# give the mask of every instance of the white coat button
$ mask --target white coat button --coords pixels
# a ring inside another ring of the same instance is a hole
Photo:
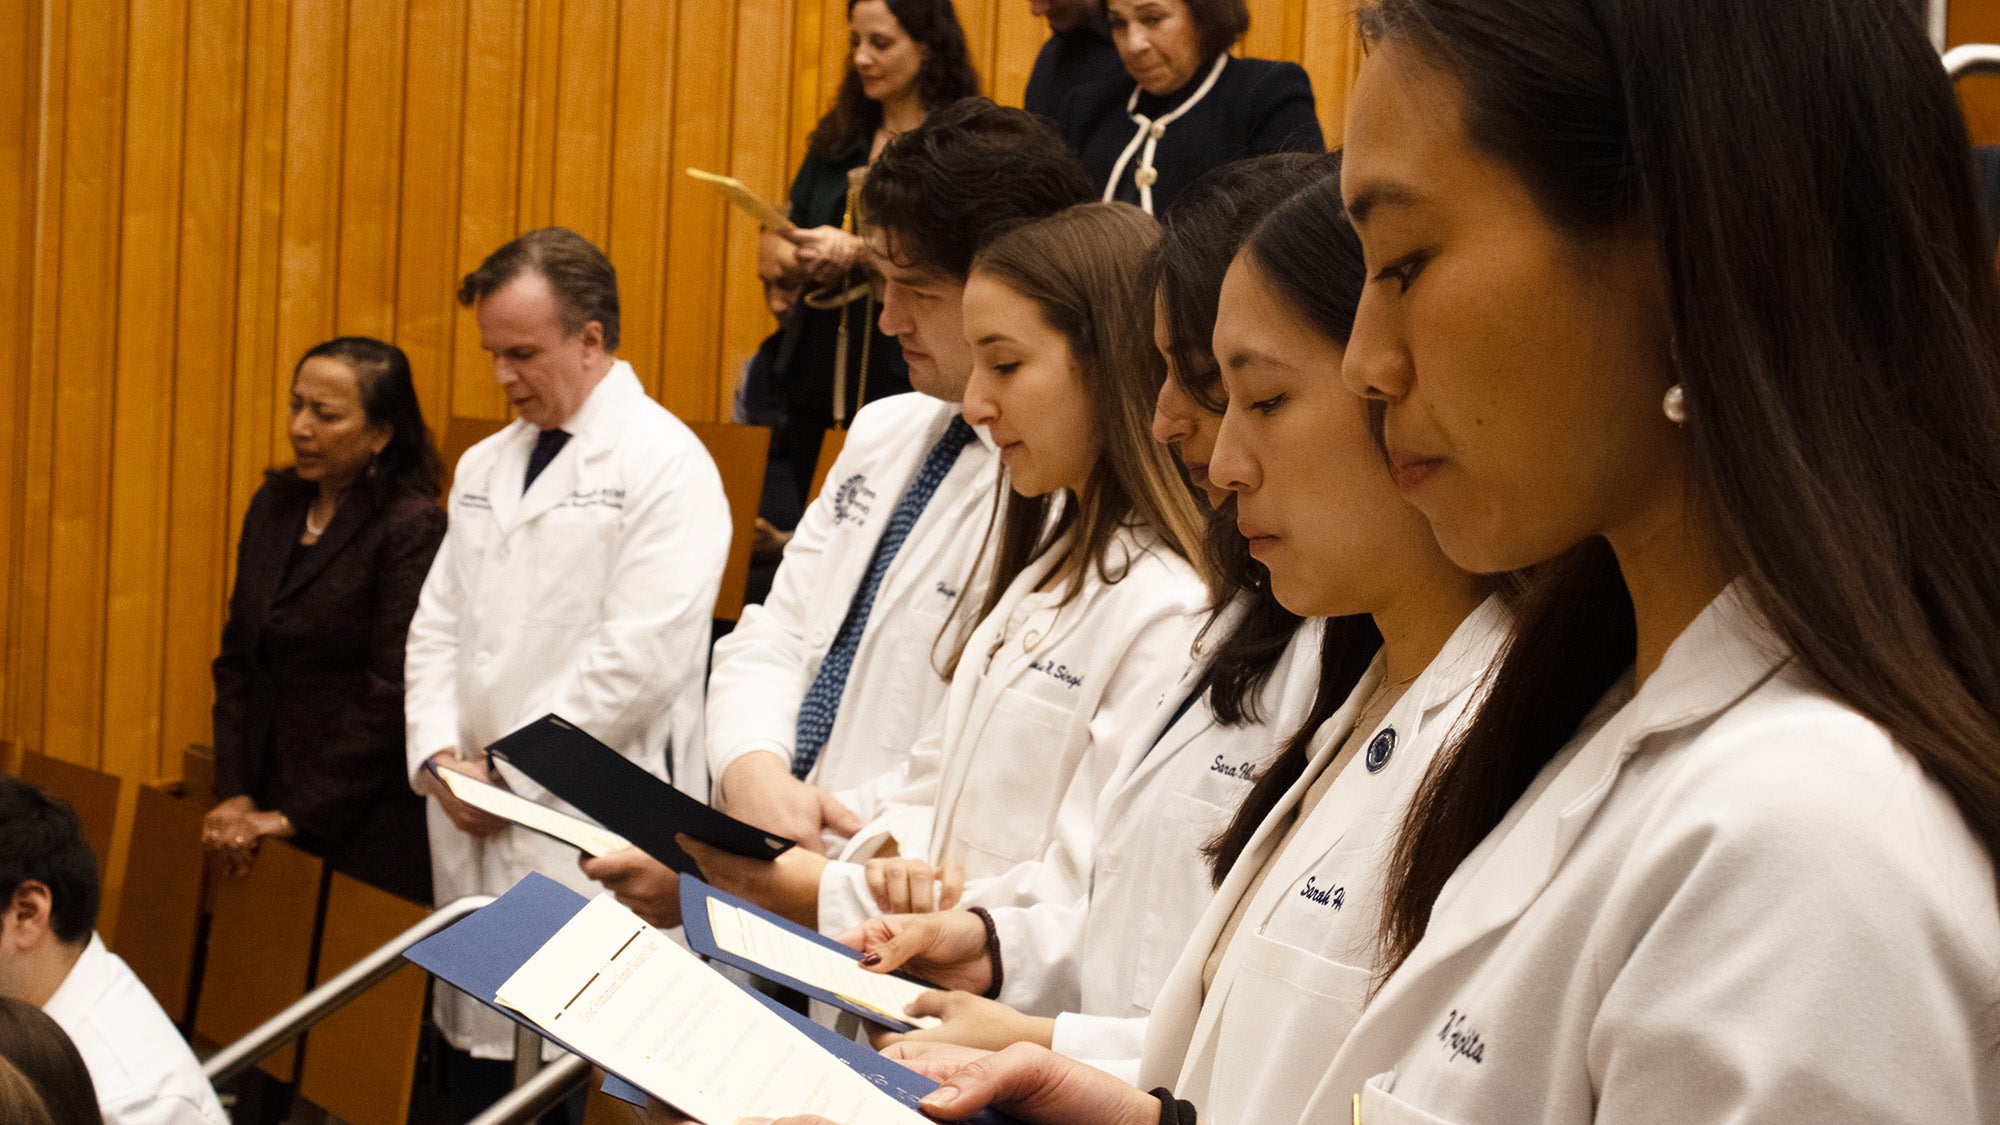
[[[1150,166],[1139,168],[1135,175],[1135,181],[1138,186],[1148,188],[1154,184],[1158,177],[1157,170]]]

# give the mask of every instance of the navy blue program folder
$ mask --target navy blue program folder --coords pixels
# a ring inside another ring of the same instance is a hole
[[[406,958],[517,1022],[527,1023],[519,1014],[495,1002],[496,991],[553,935],[588,903],[585,897],[539,873],[531,873],[495,902],[409,949]],[[912,1109],[937,1083],[786,1008],[767,997],[751,993],[846,1065]],[[612,1075],[604,1084],[605,1093],[642,1105],[646,1096],[637,1086]],[[970,1120],[998,1125],[1009,1119],[989,1111]]]

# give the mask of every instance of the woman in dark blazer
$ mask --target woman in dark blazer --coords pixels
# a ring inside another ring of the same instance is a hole
[[[272,472],[250,502],[239,546],[237,575],[220,654],[213,663],[217,806],[205,818],[204,841],[236,875],[247,872],[262,837],[285,837],[328,860],[333,868],[414,901],[429,902],[431,887],[423,805],[407,783],[404,746],[403,669],[405,639],[423,582],[444,532],[445,516],[437,504],[441,467],[416,399],[406,356],[393,345],[362,337],[341,337],[310,349],[294,371],[290,408],[294,466]]]
[[[1324,152],[1309,76],[1295,63],[1233,57],[1228,50],[1249,28],[1249,15],[1244,0],[1100,0],[1126,73],[1078,87],[1062,99],[1055,121],[1108,201],[1125,201],[1162,215],[1177,192],[1209,169],[1247,156],[1275,152]]]

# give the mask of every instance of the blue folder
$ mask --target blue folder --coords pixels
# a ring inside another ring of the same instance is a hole
[[[539,873],[531,873],[495,902],[409,949],[406,958],[519,1023],[529,1023],[522,1016],[494,1001],[497,990],[589,901],[585,897]],[[768,997],[750,993],[853,1070],[913,1109],[937,1083],[809,1020]],[[608,1075],[603,1087],[606,1093],[643,1107],[647,1096],[634,1083]],[[998,1125],[1009,1119],[988,1111],[970,1120]],[[706,931],[706,905],[700,914]],[[579,1053],[551,1037],[560,1047]]]
[[[904,1033],[917,1029],[914,1024],[889,1017],[871,1008],[802,981],[750,959],[720,948],[714,937],[709,919],[708,899],[715,899],[752,913],[793,934],[838,953],[848,960],[858,960],[858,952],[825,936],[745,900],[722,891],[691,876],[681,876],[680,889],[683,928],[690,948],[704,957],[730,965],[760,979],[797,991],[811,998],[856,1015],[891,1032]]]

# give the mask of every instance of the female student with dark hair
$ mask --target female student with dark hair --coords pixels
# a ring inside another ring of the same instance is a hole
[[[1419,795],[1399,845],[1383,929],[1391,967],[1303,1117],[1381,1122],[1984,1121],[2000,1103],[2000,918],[1994,865],[2000,837],[2000,299],[1978,218],[1963,121],[1932,50],[1901,0],[1822,4],[1791,0],[1388,0],[1363,14],[1371,48],[1351,105],[1345,190],[1371,269],[1345,373],[1353,387],[1381,401],[1399,481],[1454,557],[1471,567],[1545,566],[1484,707]],[[1157,1122],[1162,1109],[1047,1053],[1022,1047],[954,1070],[933,1108],[952,1120],[994,1101],[1033,1121]]]
[[[760,235],[760,269],[771,310],[783,320],[747,368],[741,420],[774,426],[771,487],[767,487],[767,515],[789,530],[806,502],[824,431],[847,423],[864,403],[912,389],[899,344],[877,327],[878,304],[865,266],[857,203],[860,179],[888,141],[919,126],[932,112],[980,91],[952,0],[849,0],[847,7],[849,51],[847,69],[832,106],[816,125],[790,191],[790,217],[797,229],[786,235]]]
[[[1000,878],[1042,856],[1059,836],[1087,863],[1093,808],[1130,730],[1143,723],[1185,667],[1207,597],[1188,559],[1200,537],[1200,516],[1164,449],[1151,441],[1146,426],[1162,374],[1138,285],[1158,228],[1148,216],[1126,205],[1087,204],[1003,234],[977,255],[966,284],[963,320],[974,363],[962,410],[968,422],[989,429],[1011,486],[989,531],[991,582],[981,603],[961,607],[978,620],[950,662],[956,665],[939,730],[914,748],[910,766],[876,788],[883,798],[856,808],[871,822],[849,842],[840,864],[795,848],[773,863],[746,861],[694,844],[689,848],[711,882],[832,933],[845,930],[878,911],[862,865],[893,839],[898,854],[938,867],[954,859],[971,879]],[[1069,873],[1071,895],[1087,868]]]
[[[1232,494],[1208,484],[1206,472],[1220,424],[1219,372],[1206,346],[1224,271],[1249,228],[1294,191],[1337,177],[1338,160],[1321,155],[1275,154],[1234,163],[1199,179],[1177,201],[1146,275],[1155,297],[1154,338],[1168,369],[1153,412],[1153,436],[1171,449],[1212,507],[1202,555],[1215,603],[1183,675],[1147,721],[1132,731],[1097,809],[1084,896],[989,909],[1004,974],[996,980],[983,917],[968,911],[884,917],[842,937],[872,947],[887,972],[915,955],[932,980],[946,975],[961,991],[936,995],[920,1013],[944,1018],[915,1038],[995,1048],[1026,1039],[1111,1069],[1135,1070],[1147,1011],[1217,885],[1203,848],[1228,824],[1259,778],[1299,729],[1316,697],[1345,698],[1380,643],[1366,617],[1336,623],[1333,635],[1280,605],[1240,533]],[[1075,858],[1057,853],[1040,862],[1065,871]],[[1321,688],[1322,636],[1333,682]],[[963,902],[981,903],[984,889],[974,883]],[[1168,323],[1159,315],[1169,306],[1184,311]]]
[[[245,513],[228,619],[213,667],[217,805],[205,819],[204,840],[237,875],[248,871],[263,837],[289,838],[348,874],[417,902],[430,902],[431,888],[422,799],[410,792],[404,765],[403,663],[405,639],[423,582],[444,531],[439,460],[420,410],[406,356],[392,344],[364,337],[340,337],[308,349],[292,375],[289,433],[295,464],[269,474]]]

